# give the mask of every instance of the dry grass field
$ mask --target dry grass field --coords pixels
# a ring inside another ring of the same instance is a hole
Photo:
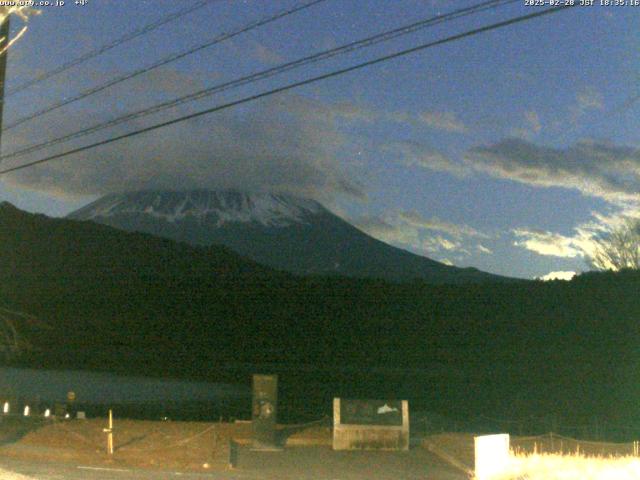
[[[555,442],[552,446],[549,436],[512,438],[513,444],[517,445],[517,451],[511,453],[509,469],[503,474],[490,480],[640,480],[640,458],[626,453],[628,445],[596,442],[582,442],[554,435]],[[474,434],[446,433],[427,437],[423,441],[423,445],[443,458],[451,464],[457,464],[459,470],[465,469],[472,471],[474,464]],[[565,448],[565,453],[539,453],[540,449],[552,449]],[[624,453],[607,455],[596,453],[602,451],[611,452],[618,451]],[[576,445],[580,446],[577,454]]]
[[[509,471],[493,480],[613,480],[640,480],[640,458],[627,456],[623,457],[589,457],[576,454],[513,454],[511,458]]]

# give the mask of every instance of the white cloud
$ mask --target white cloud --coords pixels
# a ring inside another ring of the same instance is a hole
[[[389,218],[374,216],[369,216],[353,219],[352,222],[356,226],[373,237],[392,244],[398,244],[417,247],[420,242],[420,233],[418,229],[409,225],[403,224],[399,224],[389,217]]]
[[[573,228],[573,235],[563,235],[558,233],[522,228],[512,230],[513,235],[518,239],[513,244],[544,256],[553,256],[563,258],[589,258],[593,256],[597,247],[596,240],[622,225],[628,219],[640,219],[640,205],[631,205],[625,208],[619,209],[607,215],[599,212],[592,212],[593,220],[582,223]]]
[[[604,110],[604,101],[602,93],[593,86],[586,86],[579,90],[576,95],[577,106],[579,111],[583,112],[587,110]]]
[[[463,133],[467,131],[467,127],[459,120],[453,112],[443,111],[427,111],[419,114],[418,117],[419,121],[431,128],[450,132]]]
[[[459,239],[463,237],[468,237],[489,238],[489,236],[465,224],[456,224],[442,220],[435,216],[429,218],[425,218],[417,212],[413,211],[403,211],[398,214],[400,220],[405,223],[413,226],[419,229],[423,229],[442,232]]]
[[[461,179],[479,171],[494,177],[543,188],[553,187],[578,190],[584,195],[600,198],[618,206],[640,202],[640,149],[632,147],[592,141],[582,141],[568,148],[556,148],[537,145],[523,139],[509,138],[488,146],[473,148],[466,153],[463,162],[458,162],[427,144],[414,141],[393,142],[383,146],[382,150],[396,156],[399,161],[408,166],[415,166],[433,171],[449,173]],[[536,116],[531,116],[530,120],[534,121]]]
[[[460,178],[467,177],[475,172],[481,172],[497,178],[501,178],[539,187],[553,187],[577,190],[586,195],[600,198],[617,205],[633,202],[640,202],[640,149],[590,141],[582,141],[569,148],[556,148],[541,146],[522,139],[510,138],[489,146],[472,148],[466,154],[463,162],[456,161],[429,145],[413,141],[392,142],[383,146],[382,150],[396,156],[398,160],[408,166],[416,166],[434,171],[449,173]]]
[[[524,114],[524,126],[512,130],[512,135],[519,138],[525,139],[529,139],[540,133],[542,126],[539,116],[536,111],[526,111]]]
[[[478,244],[476,247],[477,251],[484,254],[493,254],[493,251],[490,249],[481,244]]]
[[[297,95],[291,95],[287,100],[291,108],[298,112],[304,112],[308,117],[327,122],[346,121],[351,122],[370,123],[384,118],[384,113],[353,102],[343,101],[331,103],[326,103],[310,100],[309,98]]]
[[[443,251],[456,251],[458,252],[463,250],[460,242],[448,239],[440,235],[428,237],[421,242],[422,247],[425,251],[433,253]]]
[[[354,224],[367,233],[386,242],[407,247],[417,252],[432,255],[442,252],[453,252],[466,256],[471,255],[467,244],[473,239],[484,238],[490,238],[490,236],[464,224],[456,224],[444,221],[436,217],[427,218],[414,211],[399,211],[378,217],[364,217],[352,220]],[[485,253],[490,252],[486,247],[481,246]]]
[[[465,165],[455,162],[437,150],[427,145],[417,142],[407,141],[389,143],[381,147],[382,151],[391,153],[397,156],[400,162],[408,166],[416,166],[434,171],[446,172],[458,177],[465,177],[469,172],[469,168]]]
[[[568,281],[572,279],[577,273],[574,271],[553,271],[543,276],[537,278],[540,280],[546,281],[557,280],[563,280]]]
[[[598,212],[590,212],[594,220],[581,226],[583,228],[587,228],[595,233],[607,233],[614,229],[621,227],[630,219],[640,219],[640,203],[631,203],[617,209],[612,213],[606,214]]]
[[[601,92],[596,88],[592,86],[583,86],[576,92],[575,103],[569,107],[568,114],[568,119],[565,121],[557,120],[554,124],[555,128],[567,132],[576,131],[584,121],[584,117],[604,110],[604,98]],[[571,127],[567,131],[567,124]]]
[[[145,189],[235,189],[251,191],[279,191],[321,199],[337,195],[362,197],[363,193],[342,167],[339,150],[350,142],[350,138],[340,130],[335,121],[336,114],[331,114],[331,107],[298,97],[280,95],[252,104],[242,109],[231,110],[172,126],[63,159],[20,171],[8,176],[8,181],[20,187],[67,196],[99,194]],[[55,130],[59,132],[72,131],[79,125],[93,124],[89,113],[81,115],[55,115]],[[117,128],[118,133],[149,125],[148,119]],[[162,90],[175,88],[175,83],[166,81],[155,86]]]
[[[617,204],[630,201],[640,201],[640,150],[630,147],[617,146],[601,143],[583,141],[570,148],[560,149],[539,146],[523,140],[515,139],[507,139],[491,146],[475,148],[468,152],[465,159],[470,167],[498,178],[502,178],[540,187],[556,187],[576,189],[586,195],[598,197]]]
[[[581,239],[573,237],[568,237],[560,234],[544,231],[539,231],[523,229],[516,229],[511,232],[519,239],[514,242],[514,246],[518,246],[544,256],[553,256],[565,258],[574,258],[584,256],[587,239]]]

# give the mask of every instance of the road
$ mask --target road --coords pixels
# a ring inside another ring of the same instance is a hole
[[[52,463],[17,460],[4,458],[0,460],[0,468],[23,475],[35,480],[174,480],[178,479],[191,480],[237,480],[251,478],[242,475],[238,472],[203,474],[196,473],[164,472],[130,469],[97,467],[58,463]],[[5,475],[0,475],[0,480],[13,480],[10,475],[5,479]],[[24,479],[16,476],[16,480]]]
[[[400,478],[407,480],[468,480],[467,476],[443,463],[429,454],[420,452],[419,458],[403,457],[399,454],[389,454],[384,462],[376,462],[373,452],[333,452],[340,453],[337,463],[324,457],[325,465],[318,465],[317,452],[308,449],[288,449],[282,453],[243,452],[240,456],[240,468],[232,471],[204,473],[164,472],[114,467],[97,467],[82,465],[18,460],[6,457],[0,459],[0,468],[29,477],[0,475],[0,480],[179,480],[360,480],[375,478],[381,480],[396,480]]]

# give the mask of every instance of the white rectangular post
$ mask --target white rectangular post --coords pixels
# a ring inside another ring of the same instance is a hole
[[[506,471],[509,465],[509,434],[497,434],[495,435],[474,436],[475,456],[475,478],[478,480],[490,480]]]

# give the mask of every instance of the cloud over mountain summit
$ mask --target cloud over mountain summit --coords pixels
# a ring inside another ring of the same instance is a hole
[[[236,189],[246,191],[273,191],[316,197],[339,194],[362,196],[359,187],[349,177],[338,160],[337,150],[345,141],[334,116],[311,102],[290,96],[279,96],[231,111],[226,111],[163,128],[112,144],[14,173],[8,178],[11,183],[36,190],[71,196],[115,193],[142,190]],[[56,131],[72,130],[89,119],[73,116],[57,118]],[[109,133],[115,135],[149,125],[149,121],[139,121]],[[22,163],[22,158],[14,164]]]

